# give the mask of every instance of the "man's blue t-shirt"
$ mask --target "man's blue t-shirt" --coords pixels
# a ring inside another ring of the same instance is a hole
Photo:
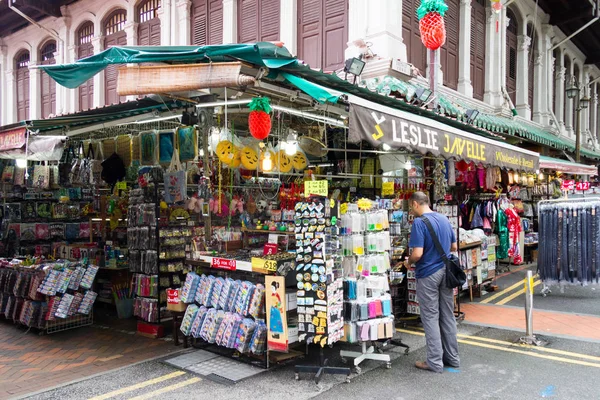
[[[412,227],[409,244],[410,248],[423,248],[423,256],[416,264],[416,278],[419,279],[425,278],[435,273],[444,266],[443,260],[436,249],[427,227],[421,218],[415,218]],[[434,212],[424,214],[431,223],[446,254],[450,254],[451,244],[456,242],[456,235],[447,217],[441,214]]]

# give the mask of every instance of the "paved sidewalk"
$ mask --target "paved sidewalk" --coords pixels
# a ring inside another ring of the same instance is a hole
[[[600,317],[553,311],[533,310],[533,321],[534,333],[542,335],[568,337],[587,340],[600,341]],[[470,324],[524,331],[526,326],[524,308],[520,307],[501,306],[473,303],[461,304],[461,309],[465,314],[465,322]]]
[[[44,336],[40,336],[33,332],[27,332],[2,319],[0,323],[0,399],[17,397],[68,382],[91,376],[95,374],[179,351],[182,347],[175,347],[172,342],[151,339],[133,334],[94,326],[75,329]]]

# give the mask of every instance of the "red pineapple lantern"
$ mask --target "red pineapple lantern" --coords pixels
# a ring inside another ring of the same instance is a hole
[[[256,97],[248,104],[251,111],[248,118],[249,130],[252,136],[257,139],[260,140],[267,138],[271,130],[271,120],[270,116],[271,108],[268,97]]]
[[[444,0],[422,0],[421,4],[417,9],[417,14],[419,21],[419,26],[422,42],[424,46],[433,51],[438,49],[445,44],[446,38],[446,33],[444,19],[445,14],[448,8]]]

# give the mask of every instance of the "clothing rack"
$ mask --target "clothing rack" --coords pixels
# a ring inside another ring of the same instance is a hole
[[[598,248],[600,241],[600,197],[586,197],[586,198],[542,200],[538,204],[538,216],[541,235],[539,253],[538,272],[544,284],[542,291],[543,297],[552,292],[548,286],[553,282],[557,282],[562,285],[571,284],[587,285],[589,283],[599,283],[600,279],[598,272],[600,252]],[[560,207],[561,203],[565,207]]]

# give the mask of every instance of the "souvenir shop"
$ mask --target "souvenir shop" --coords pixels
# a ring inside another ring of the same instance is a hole
[[[340,355],[358,367],[365,358],[390,364],[390,356],[374,350],[378,343],[390,341],[400,319],[420,314],[414,271],[404,266],[412,220],[407,199],[417,190],[428,193],[436,210],[448,216],[458,235],[459,254],[469,280],[457,294],[458,315],[461,293],[476,297],[493,279],[500,262],[522,264],[529,230],[534,230],[532,200],[543,184],[548,195],[549,181],[541,179],[539,155],[494,138],[436,120],[434,114],[405,103],[393,109],[388,98],[302,66],[283,48],[265,42],[257,45],[212,46],[158,53],[116,47],[94,56],[94,72],[101,63],[126,63],[118,58],[126,52],[128,66],[119,69],[118,89],[121,96],[168,92],[156,102],[166,107],[108,124],[81,126],[62,135],[54,128],[33,136],[26,128],[21,147],[26,153],[3,164],[2,263],[0,267],[0,315],[26,325],[44,329],[53,318],[72,328],[93,322],[94,314],[111,310],[113,318],[133,321],[139,334],[160,338],[171,326],[198,346],[264,365],[301,355],[295,348],[304,343],[320,347],[347,342]],[[45,70],[59,83],[72,88],[89,78],[90,66],[84,61]],[[35,156],[30,142],[59,135],[57,157]],[[166,57],[194,64],[144,66],[144,62],[164,62]],[[333,79],[346,93],[331,89],[325,84]]]

